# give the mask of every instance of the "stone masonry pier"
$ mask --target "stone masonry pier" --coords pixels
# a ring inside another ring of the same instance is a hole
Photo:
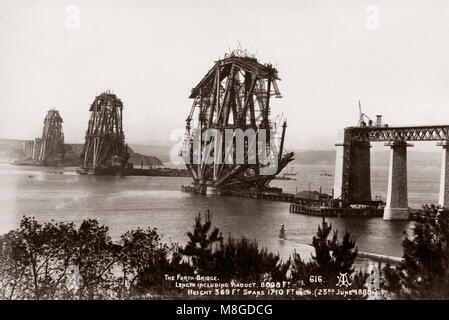
[[[449,209],[449,153],[449,140],[444,141],[440,142],[436,145],[442,146],[442,155],[441,172],[440,183],[439,204],[443,209]]]
[[[407,147],[412,145],[410,145],[403,141],[395,141],[384,145],[392,147],[391,148],[388,182],[387,200],[383,218],[385,220],[407,220],[409,217],[407,188]]]
[[[442,156],[439,204],[443,209],[449,209],[449,125],[406,127],[391,127],[383,124],[379,120],[375,125],[372,121],[369,125],[364,124],[356,127],[345,128],[341,133],[337,142],[334,188],[334,199],[339,201],[340,205],[347,207],[354,205],[364,205],[372,203],[371,194],[370,171],[370,142],[385,142],[391,149],[389,168],[387,199],[383,219],[388,220],[404,220],[409,219],[407,180],[407,147],[412,146],[407,142],[416,141],[436,141],[442,148]]]
[[[351,168],[349,176],[348,200],[352,203],[362,203],[371,201],[371,178],[370,172],[371,168],[370,163],[370,150],[371,146],[369,141],[362,141],[360,142],[351,143]]]

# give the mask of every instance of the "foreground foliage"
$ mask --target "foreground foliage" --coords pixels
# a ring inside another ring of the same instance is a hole
[[[259,247],[257,241],[244,238],[235,239],[230,236],[224,239],[218,228],[212,228],[212,216],[208,211],[204,218],[200,214],[196,217],[192,232],[187,232],[188,242],[184,247],[173,244],[163,244],[156,228],[136,229],[124,233],[117,244],[112,241],[106,227],[91,219],[83,221],[78,228],[72,223],[54,222],[40,223],[33,218],[23,217],[19,228],[0,237],[0,298],[5,299],[127,299],[183,297],[180,289],[175,287],[174,282],[166,281],[165,275],[204,275],[217,276],[221,282],[237,281],[249,282],[291,281],[293,288],[314,289],[318,286],[335,287],[339,274],[347,273],[351,288],[364,288],[366,274],[354,272],[353,264],[358,252],[354,242],[347,231],[340,242],[336,232],[330,237],[332,226],[323,221],[313,241],[315,253],[310,261],[305,261],[296,253],[286,261],[282,261],[279,255]],[[324,282],[320,284],[309,281],[309,275],[321,275]]]
[[[447,213],[441,213],[439,207],[432,205],[425,205],[423,208],[423,214],[419,216],[413,229],[413,234],[412,238],[406,237],[403,242],[404,253],[402,262],[399,267],[395,268],[388,266],[383,270],[384,286],[392,293],[394,297],[404,299],[449,299],[449,223],[447,217]]]
[[[348,279],[349,285],[344,289],[363,289],[368,278],[368,274],[362,271],[356,272],[353,266],[358,251],[355,245],[355,240],[351,239],[350,233],[346,231],[341,241],[338,240],[338,232],[335,230],[330,240],[328,239],[332,230],[332,225],[329,225],[323,217],[322,225],[318,227],[317,235],[313,237],[313,245],[315,250],[315,254],[310,262],[304,262],[298,253],[294,253],[292,259],[293,259],[291,277],[294,282],[299,283],[309,283],[305,287],[311,289],[315,289],[321,287],[330,288],[334,288],[338,287],[338,279],[341,274],[346,274],[350,277]],[[323,282],[311,282],[308,280],[311,275],[321,275]],[[324,296],[325,299],[336,298],[336,296]],[[366,298],[360,296],[356,298]]]

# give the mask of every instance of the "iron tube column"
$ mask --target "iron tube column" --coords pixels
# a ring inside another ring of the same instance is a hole
[[[370,169],[371,171],[370,162],[370,150],[371,146],[369,141],[352,141],[350,149],[350,163],[349,186],[349,192],[348,199],[350,203],[365,203],[371,201],[371,184]]]
[[[350,164],[349,158],[350,154],[350,131],[346,129],[339,131],[337,139],[336,148],[336,158],[335,165],[334,182],[334,186],[333,199],[338,200],[345,202],[347,201],[348,191],[349,178]]]
[[[346,161],[345,156],[345,152],[348,147],[347,143],[344,140],[344,131],[340,131],[337,139],[337,143],[335,144],[336,148],[335,173],[334,171],[334,189],[333,198],[336,199],[347,200],[344,199],[346,191],[345,188],[345,163]]]
[[[408,220],[409,216],[408,204],[407,177],[407,147],[412,145],[408,144],[404,141],[393,141],[384,145],[391,147],[391,151],[389,169],[388,186],[387,201],[383,218],[385,220]]]

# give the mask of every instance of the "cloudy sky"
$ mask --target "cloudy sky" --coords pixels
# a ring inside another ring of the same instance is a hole
[[[359,99],[362,103],[363,111],[374,118],[376,114],[383,114],[385,121],[392,125],[439,124],[449,122],[449,1],[371,0],[227,1],[195,0],[177,1],[173,0],[157,1],[1,0],[0,8],[0,138],[25,139],[40,136],[45,112],[50,108],[57,108],[64,119],[66,142],[82,142],[87,125],[89,103],[103,90],[113,90],[125,104],[124,125],[128,143],[146,143],[168,139],[171,131],[183,127],[192,102],[188,98],[190,90],[212,66],[214,61],[239,45],[256,54],[260,62],[270,62],[277,66],[282,81],[278,84],[284,97],[273,102],[273,114],[282,113],[288,118],[287,147],[306,149],[332,149],[339,128],[357,124]]]

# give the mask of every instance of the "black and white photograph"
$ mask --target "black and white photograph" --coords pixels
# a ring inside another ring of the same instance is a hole
[[[171,302],[166,314],[214,319],[221,315],[242,319],[274,316],[280,309],[272,301],[335,300],[449,300],[449,1],[401,0],[229,0],[0,0],[0,301],[34,300],[95,300]]]

